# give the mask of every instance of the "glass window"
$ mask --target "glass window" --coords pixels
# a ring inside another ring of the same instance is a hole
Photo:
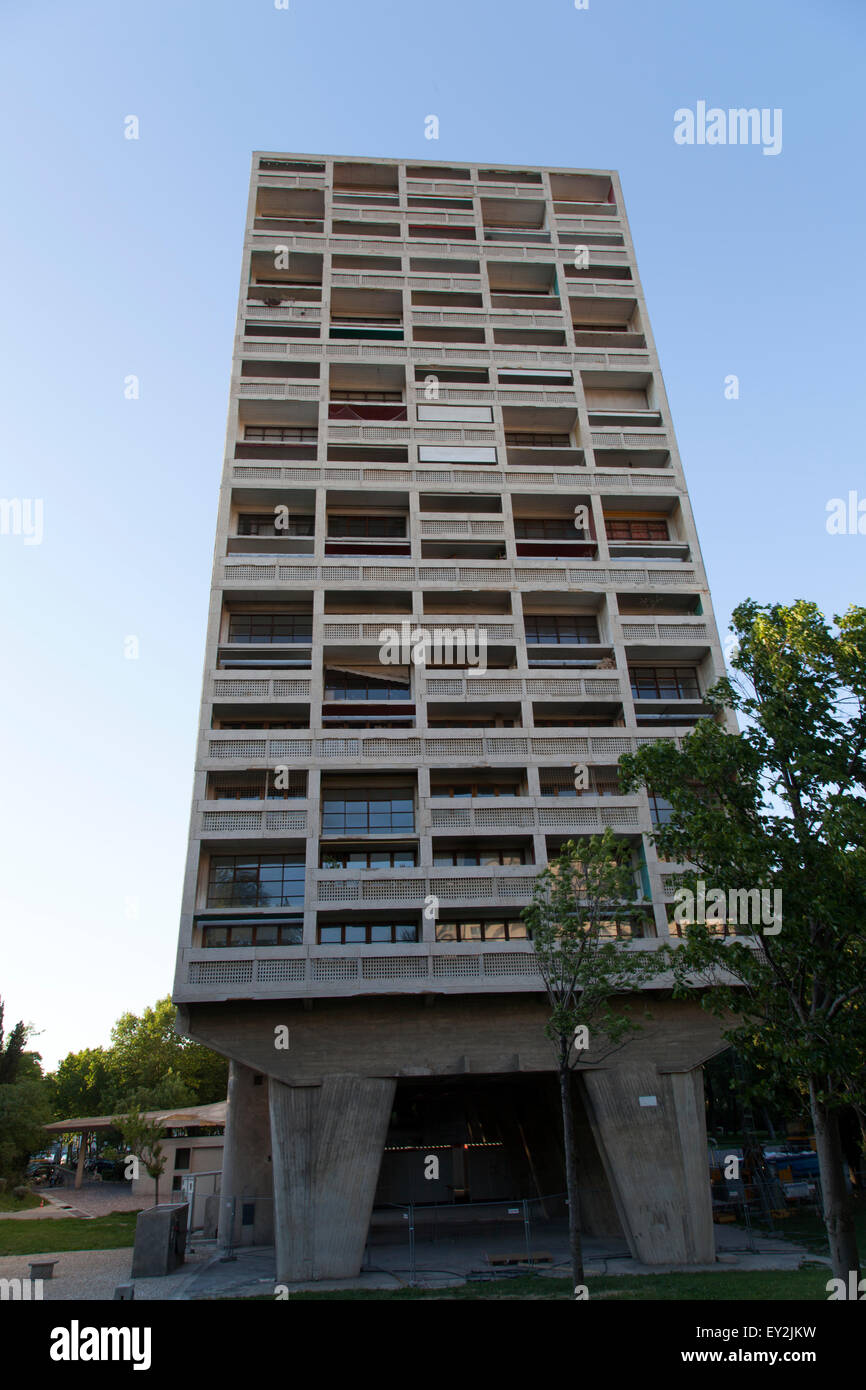
[[[436,939],[451,941],[471,941],[526,940],[531,938],[525,923],[520,918],[501,920],[456,920],[436,922]]]
[[[632,692],[636,698],[653,699],[699,699],[700,695],[696,669],[688,667],[629,667]]]
[[[312,616],[307,614],[249,614],[236,613],[229,616],[229,643],[309,643],[312,638]]]
[[[525,620],[526,642],[532,644],[590,644],[599,642],[598,626],[595,618],[591,615],[556,616],[552,615],[526,615]]]
[[[348,923],[323,925],[319,927],[318,939],[322,943],[342,942],[349,944],[371,944],[403,942],[415,942],[419,940],[418,927],[415,922],[387,922],[365,923],[352,922]]]
[[[207,907],[229,907],[237,905],[270,906],[300,906],[303,902],[304,856],[299,855],[243,855],[213,856],[210,864],[207,899]]]

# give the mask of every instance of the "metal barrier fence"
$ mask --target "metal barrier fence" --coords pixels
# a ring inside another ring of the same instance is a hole
[[[393,1256],[395,1248],[404,1250],[406,1263],[398,1271],[407,1274],[409,1286],[415,1285],[421,1268],[418,1257],[451,1250],[465,1262],[469,1242],[478,1242],[480,1268],[468,1272],[478,1277],[489,1277],[499,1271],[568,1265],[568,1205],[564,1192],[536,1198],[518,1198],[476,1202],[384,1204],[374,1209],[366,1244],[364,1268],[376,1268],[376,1250]],[[582,1195],[587,1204],[596,1191],[585,1189]]]

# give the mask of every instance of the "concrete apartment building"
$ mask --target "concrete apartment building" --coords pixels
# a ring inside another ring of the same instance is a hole
[[[561,1194],[564,1186],[554,1054],[544,1034],[545,1000],[521,915],[537,873],[566,840],[611,826],[633,852],[635,904],[622,949],[649,949],[668,934],[674,865],[660,863],[649,838],[666,805],[618,789],[616,759],[645,740],[682,737],[707,711],[702,695],[723,670],[721,647],[616,173],[257,152],[253,159],[210,612],[189,852],[174,995],[182,1031],[231,1059],[221,1218],[224,1239],[276,1242],[278,1279],[351,1276],[359,1269],[374,1203],[473,1201]],[[643,1261],[693,1263],[713,1259],[701,1064],[720,1047],[716,1026],[701,1010],[656,990],[644,1032],[609,1059],[589,1059],[578,1080],[585,1228],[623,1236]],[[424,1177],[427,1155],[440,1157],[439,1178]]]

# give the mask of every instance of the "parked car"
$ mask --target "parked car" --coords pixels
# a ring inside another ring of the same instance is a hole
[[[817,1153],[809,1148],[798,1148],[783,1146],[765,1150],[765,1157],[768,1164],[778,1176],[780,1170],[790,1169],[791,1180],[818,1178],[819,1170]]]
[[[27,1165],[26,1174],[27,1181],[36,1186],[53,1186],[63,1179],[59,1166],[50,1161],[42,1160],[34,1160]]]
[[[112,1181],[121,1180],[124,1176],[124,1164],[116,1160],[101,1157],[97,1157],[90,1160],[85,1166],[88,1172],[99,1175],[104,1181]]]

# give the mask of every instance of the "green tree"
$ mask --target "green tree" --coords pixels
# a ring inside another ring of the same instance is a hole
[[[228,1067],[224,1058],[175,1032],[176,1009],[167,995],[138,1016],[129,1011],[120,1017],[112,1030],[108,1059],[116,1108],[132,1108],[133,1098],[140,1107],[149,1108],[211,1103],[226,1098]]]
[[[24,1051],[31,1030],[20,1020],[6,1037],[3,1026],[4,1008],[0,999],[0,1175],[14,1181],[22,1176],[30,1155],[44,1146],[45,1138],[43,1127],[49,1116],[49,1096],[42,1073],[39,1053]]]
[[[148,1119],[140,1111],[133,1111],[128,1114],[115,1117],[114,1125],[122,1134],[133,1155],[143,1163],[149,1176],[155,1180],[155,1206],[159,1201],[159,1179],[165,1169],[166,1159],[161,1142],[167,1133],[159,1124]]]
[[[114,1088],[110,1072],[110,1060],[105,1048],[84,1048],[75,1054],[71,1052],[60,1061],[55,1072],[48,1077],[51,1089],[53,1110],[56,1119],[102,1115],[114,1108]]]
[[[28,1033],[27,1026],[21,1021],[15,1024],[7,1039],[5,1035],[4,1024],[5,1005],[0,998],[0,1084],[10,1084],[15,1081]]]
[[[706,697],[717,719],[702,720],[678,748],[672,741],[656,741],[619,760],[624,788],[643,785],[668,799],[673,807],[670,823],[657,829],[655,841],[664,858],[692,866],[682,885],[697,896],[699,884],[736,897],[737,913],[688,927],[685,942],[671,952],[679,992],[708,984],[701,997],[706,1008],[737,1015],[725,1037],[760,1066],[769,1088],[785,1078],[807,1096],[816,1139],[826,1224],[834,1275],[843,1279],[860,1268],[853,1216],[846,1188],[839,1125],[841,1107],[866,1104],[866,926],[866,608],[852,607],[830,627],[814,603],[763,605],[747,600],[734,611],[732,627],[740,644],[731,662],[737,676],[719,681]],[[781,921],[742,922],[745,893],[781,892]],[[726,706],[741,713],[743,732],[729,732],[721,723]],[[733,915],[738,919],[734,936],[725,922]]]
[[[583,1054],[591,1047],[596,1063],[622,1043],[626,1036],[639,1028],[625,997],[632,996],[658,972],[657,954],[609,939],[617,925],[634,921],[636,888],[629,845],[615,839],[609,828],[601,835],[568,842],[536,879],[531,903],[521,914],[531,930],[534,951],[551,1009],[545,1031],[555,1050],[559,1075],[569,1216],[569,1240],[574,1285],[583,1284],[583,1260],[572,1075]]]

